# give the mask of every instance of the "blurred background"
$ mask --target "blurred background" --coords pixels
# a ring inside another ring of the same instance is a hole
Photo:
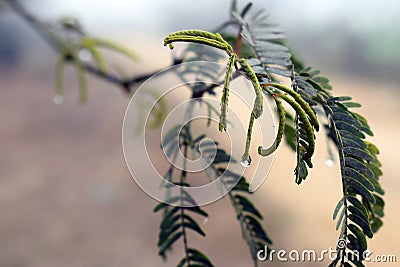
[[[157,255],[156,246],[160,217],[151,212],[156,202],[141,191],[130,176],[124,161],[121,144],[121,130],[123,117],[129,99],[118,87],[94,77],[89,78],[89,102],[83,106],[77,101],[78,87],[73,70],[68,70],[66,78],[66,102],[60,105],[54,104],[54,69],[57,55],[25,22],[0,1],[0,263],[1,267],[48,266],[100,267],[105,266],[174,266],[182,254],[178,245],[165,264]],[[287,32],[288,42],[308,64],[321,70],[323,74],[330,78],[337,95],[349,95],[362,104],[360,111],[369,121],[375,134],[371,140],[380,147],[384,173],[381,182],[386,192],[386,211],[384,226],[368,245],[373,254],[395,255],[400,262],[400,216],[399,212],[400,192],[398,153],[400,146],[397,139],[400,128],[399,120],[400,28],[400,2],[395,0],[370,1],[364,0],[344,1],[312,0],[306,1],[282,0],[254,1],[255,8],[265,8],[271,15],[269,20],[279,24]],[[77,17],[89,34],[122,43],[140,55],[140,62],[122,66],[128,76],[162,68],[171,63],[171,51],[162,46],[162,39],[171,31],[188,28],[212,29],[228,18],[229,1],[215,1],[205,0],[190,4],[186,1],[71,0],[67,1],[32,0],[20,2],[34,14],[43,20],[51,23],[66,15]],[[265,228],[274,242],[274,250],[313,249],[317,251],[334,247],[338,236],[331,214],[340,196],[341,188],[337,164],[331,167],[324,163],[328,155],[321,135],[313,170],[301,187],[295,185],[293,174],[295,158],[286,147],[281,147],[277,154],[269,177],[253,197],[265,218]],[[206,207],[211,217],[203,225],[208,237],[204,239],[192,238],[194,244],[205,251],[217,266],[251,266],[251,260],[228,200],[223,199]],[[293,266],[327,266],[327,263],[292,263]],[[367,266],[397,266],[396,263],[371,263]],[[272,262],[269,266],[285,266],[289,263]]]

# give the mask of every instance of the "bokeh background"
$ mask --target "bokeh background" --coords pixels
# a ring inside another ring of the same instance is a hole
[[[89,79],[90,101],[83,106],[77,101],[78,87],[73,70],[68,70],[66,82],[66,102],[60,105],[54,104],[54,67],[57,56],[21,18],[17,16],[3,2],[0,12],[0,267],[20,267],[75,266],[79,267],[126,266],[174,266],[182,254],[178,245],[166,264],[157,256],[156,247],[160,217],[152,213],[155,201],[142,192],[130,176],[124,161],[121,144],[121,125],[129,98],[118,88],[95,77]],[[330,78],[337,95],[351,95],[364,106],[359,111],[367,117],[376,135],[370,139],[380,147],[384,173],[382,184],[386,191],[386,205],[385,225],[368,245],[374,254],[395,255],[400,262],[400,193],[398,154],[400,147],[398,139],[400,109],[399,104],[400,42],[400,2],[395,0],[316,1],[273,0],[265,1],[254,1],[256,8],[264,7],[271,15],[270,20],[279,23],[287,33],[289,42],[308,64],[320,69]],[[229,1],[198,1],[192,4],[185,1],[135,1],[75,0],[65,1],[31,0],[21,2],[32,12],[45,21],[54,22],[66,14],[78,18],[90,34],[117,41],[136,51],[141,56],[138,63],[120,66],[130,75],[156,70],[171,63],[171,52],[162,46],[162,40],[169,32],[185,28],[211,29],[228,17]],[[326,163],[327,153],[324,140],[320,137],[315,166],[306,182],[299,187],[294,182],[293,171],[295,158],[286,147],[281,147],[277,154],[269,178],[253,197],[265,217],[265,226],[274,243],[274,249],[314,249],[318,251],[334,246],[338,235],[331,214],[341,194],[338,165],[330,167]],[[227,198],[206,206],[211,218],[202,224],[208,236],[204,239],[194,238],[192,242],[205,251],[217,266],[251,266],[251,260]],[[326,263],[292,263],[293,266],[326,266]],[[371,263],[367,266],[397,266],[398,263]],[[272,262],[269,266],[286,266],[287,263]]]

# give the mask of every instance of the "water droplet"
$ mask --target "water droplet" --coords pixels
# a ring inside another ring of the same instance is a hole
[[[58,94],[53,97],[53,102],[56,104],[62,104],[64,101],[64,97],[61,95]]]
[[[231,122],[227,121],[226,125],[227,129],[232,129],[233,127]]]
[[[208,221],[208,217],[207,217],[203,220],[203,224],[206,224]]]
[[[246,168],[249,167],[250,167],[251,163],[251,158],[249,155],[247,159],[242,159],[241,161],[241,165]]]
[[[78,55],[79,57],[82,61],[86,61],[86,62],[91,60],[92,58],[92,53],[87,49],[85,48],[80,50]]]
[[[332,167],[334,164],[334,160],[332,158],[329,158],[325,159],[325,162],[327,166]]]

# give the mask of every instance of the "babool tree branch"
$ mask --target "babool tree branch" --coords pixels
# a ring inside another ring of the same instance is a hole
[[[51,26],[42,21],[36,17],[30,12],[21,4],[19,0],[4,0],[10,6],[12,10],[30,25],[34,30],[56,53],[61,54],[63,50],[63,46],[61,42],[56,37],[52,31]],[[128,78],[122,78],[114,74],[107,71],[102,70],[96,66],[90,64],[85,62],[81,62],[82,66],[85,70],[93,75],[98,77],[108,82],[116,85],[121,88],[127,93],[131,93],[135,90],[134,86],[144,81],[154,75],[160,71],[165,68],[151,72],[138,75]],[[183,59],[174,58],[173,62],[165,67],[169,67],[177,65],[181,63]],[[72,57],[66,56],[65,59],[68,62],[72,64]]]

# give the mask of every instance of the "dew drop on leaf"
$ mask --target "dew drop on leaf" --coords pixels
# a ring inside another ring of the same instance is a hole
[[[241,165],[246,168],[249,167],[250,167],[251,163],[251,158],[249,155],[247,159],[242,159],[241,161]]]

